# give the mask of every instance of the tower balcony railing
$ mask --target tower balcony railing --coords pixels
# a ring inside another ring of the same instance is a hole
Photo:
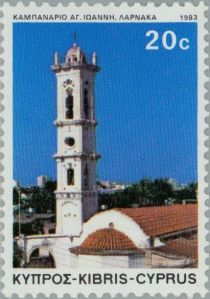
[[[67,125],[82,125],[97,126],[97,124],[98,124],[96,120],[81,118],[79,119],[57,119],[54,121],[54,125],[57,126],[62,126],[60,127]]]
[[[84,159],[82,158],[88,159],[97,160],[101,158],[101,155],[99,153],[95,152],[81,152],[71,153],[67,153],[57,152],[57,153],[53,155],[54,160],[55,159],[72,158],[77,158]]]
[[[57,71],[60,69],[67,69],[71,67],[77,67],[86,66],[90,68],[92,68],[98,71],[100,70],[99,66],[98,65],[98,58],[96,64],[94,64],[92,58],[92,54],[86,54],[84,59],[82,60],[74,60],[74,57],[70,62],[70,60],[66,62],[66,56],[60,55],[59,54],[58,60],[58,64],[55,64],[55,63],[51,66],[52,70]]]

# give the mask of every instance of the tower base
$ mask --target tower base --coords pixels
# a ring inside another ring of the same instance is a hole
[[[83,222],[88,221],[93,215],[97,213],[98,209],[98,195],[96,191],[84,191],[80,193],[70,193],[56,192],[56,213],[57,217],[56,222],[56,234],[63,235],[73,236],[77,236],[81,235]]]

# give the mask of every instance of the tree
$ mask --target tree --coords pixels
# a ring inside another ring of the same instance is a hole
[[[13,266],[14,268],[18,268],[21,267],[21,261],[23,258],[23,252],[19,247],[16,241],[17,240],[14,240],[13,245]]]
[[[28,235],[32,235],[34,231],[33,232],[32,225],[31,223],[21,223],[20,230],[21,230],[21,234]],[[18,222],[14,222],[16,223],[13,223],[13,233],[14,237],[18,236],[19,234],[19,226]]]
[[[55,181],[47,181],[45,184],[44,188],[45,190],[50,192],[53,193],[54,193],[57,187],[57,182]]]
[[[19,195],[16,187],[14,187],[13,190],[13,205],[18,205],[19,203]]]
[[[35,209],[37,213],[47,213],[50,211],[51,213],[55,213],[55,196],[54,191],[56,188],[56,183],[54,182],[47,182],[46,186],[44,188],[36,187],[31,187],[30,190],[30,194],[28,202],[28,208],[29,206]]]
[[[41,220],[37,219],[29,223],[21,223],[20,230],[21,230],[21,234],[28,235],[40,234],[43,233],[43,224]],[[18,222],[14,222],[16,223],[13,223],[13,236],[15,237],[19,235],[19,226]]]
[[[151,204],[154,205],[164,205],[166,200],[173,197],[174,196],[173,189],[167,178],[162,178],[154,180],[152,187],[152,193]]]
[[[133,185],[133,187],[135,190],[136,195],[137,197],[137,201],[136,203],[140,206],[146,206],[151,204],[152,193],[152,186],[153,182],[150,179],[144,178],[136,184]]]
[[[183,189],[174,191],[174,196],[176,200],[175,202],[180,203],[185,199],[196,199],[197,195],[197,190],[198,186],[197,183],[193,182],[190,183],[184,188]]]
[[[32,222],[32,228],[33,234],[42,234],[43,232],[43,224],[41,220],[37,219],[36,220]]]
[[[107,194],[99,195],[99,203],[102,204],[107,205],[108,209],[116,207],[131,207],[135,204],[139,206],[147,206],[164,205],[166,200],[174,197],[174,193],[172,187],[167,178],[162,178],[153,180],[145,178],[138,182],[133,184],[124,190],[119,192],[116,192],[112,194]]]

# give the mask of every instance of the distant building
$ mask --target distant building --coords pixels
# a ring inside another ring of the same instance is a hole
[[[185,184],[181,184],[176,181],[175,179],[171,178],[169,178],[168,181],[169,185],[170,183],[174,191],[184,190],[183,189],[187,186]]]
[[[99,193],[104,194],[111,194],[117,191],[122,191],[129,186],[126,184],[125,184],[109,181],[101,181],[100,183],[99,181],[98,187],[97,189]]]
[[[40,187],[44,187],[47,181],[48,181],[51,179],[47,176],[40,175],[42,176],[38,176],[37,179],[37,185]]]

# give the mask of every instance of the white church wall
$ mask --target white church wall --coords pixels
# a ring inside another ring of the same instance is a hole
[[[78,258],[78,268],[122,268],[128,268],[128,256],[112,256],[90,255],[79,255]]]
[[[128,268],[128,264],[129,258],[128,256],[119,256],[113,255],[115,256],[102,256],[101,259],[101,268]]]
[[[95,268],[101,268],[101,256],[93,255],[79,255],[78,258],[78,268],[88,268],[86,269]]]
[[[128,256],[124,255],[126,256],[120,255],[122,256],[115,256],[117,255],[112,256],[106,255],[107,256],[91,255],[79,255],[78,262],[78,267],[83,268],[90,268],[88,267],[95,268],[143,268],[144,266],[144,258],[139,256],[132,256],[134,255]]]
[[[87,222],[83,224],[83,232],[81,236],[81,242],[85,240],[90,234],[99,229],[108,228],[111,222],[113,224],[115,229],[120,231],[129,237],[137,247],[142,248],[146,248],[149,246],[148,241],[149,238],[143,231],[135,221],[131,218],[123,214],[116,210],[111,210],[103,212],[102,212],[95,215]]]
[[[78,267],[78,258],[77,256],[70,253],[68,249],[64,248],[63,249],[54,247],[56,248],[54,250],[54,255],[56,262],[56,268],[61,269],[74,269]]]
[[[63,248],[62,250],[60,246],[55,246],[54,251],[54,255],[57,262],[56,268],[70,268],[68,269],[75,268],[140,268],[138,269],[144,268],[149,266],[145,264],[145,259],[143,256],[135,255],[123,255],[115,256],[117,255],[112,256],[106,255],[107,256],[93,255],[76,255],[69,252],[69,249]]]
[[[107,255],[103,256],[97,255],[79,255],[78,258],[78,267],[83,268],[134,268],[143,268],[144,266],[144,257],[139,255]]]
[[[138,255],[130,255],[128,259],[128,268],[144,268],[145,260],[145,256],[140,255],[136,254]]]
[[[61,269],[66,269],[77,268],[78,264],[78,259],[76,255],[72,254],[69,250],[69,248],[74,246],[72,242],[71,241],[70,237],[66,237],[64,238],[56,238],[55,242],[52,248],[51,253],[54,259],[56,264],[56,268]]]
[[[159,268],[162,267],[169,268],[174,267],[181,268],[191,263],[191,260],[188,258],[181,258],[183,259],[176,257],[178,258],[169,258],[166,256],[161,255],[153,253],[151,255],[150,264],[151,262],[151,267]]]

